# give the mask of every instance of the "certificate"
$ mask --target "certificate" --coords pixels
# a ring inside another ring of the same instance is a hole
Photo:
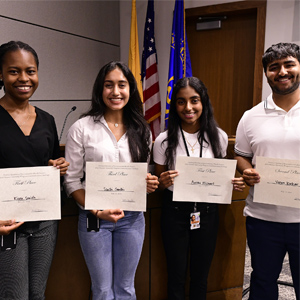
[[[86,162],[86,184],[85,205],[85,209],[107,209],[118,208],[131,211],[146,211],[146,188],[147,163],[136,163],[90,162]]]
[[[219,159],[192,157],[186,157],[180,156],[176,158],[176,169],[180,174],[174,179],[174,186],[173,201],[204,202],[230,204],[231,202],[233,186],[231,182],[234,177],[236,168],[236,160]]]
[[[290,160],[261,157],[256,157],[256,169],[260,176],[260,183],[256,184],[255,183],[253,200],[254,202],[270,204],[291,207],[296,208],[300,208],[300,160]]]
[[[0,220],[7,220],[14,219],[17,221],[36,221],[60,219],[61,215],[60,186],[60,171],[52,166],[45,166],[43,167],[34,167],[14,168],[0,169],[0,186],[1,190],[0,197]]]

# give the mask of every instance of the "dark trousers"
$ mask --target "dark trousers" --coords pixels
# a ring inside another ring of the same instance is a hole
[[[206,300],[207,279],[216,244],[216,240],[217,236],[219,219],[218,210],[218,205],[214,204],[202,203],[197,203],[197,211],[200,211],[200,229],[190,230],[190,215],[194,210],[194,203],[188,202],[184,203],[180,202],[172,202],[172,192],[166,190],[163,204],[162,217],[162,234],[164,246],[166,254],[168,277],[168,300],[185,300],[185,287],[187,271],[190,257],[190,283],[189,300]]]
[[[17,229],[17,244],[15,249],[0,252],[0,300],[41,300],[45,299],[45,292],[47,280],[54,252],[56,241],[58,221],[43,221],[39,222],[27,222]]]
[[[299,290],[300,284],[299,275],[300,261],[299,263],[300,254],[299,247],[300,231],[299,233],[300,223],[286,223],[270,222],[249,217],[248,216],[246,221],[247,231],[247,235],[248,243],[251,255],[251,262],[253,270],[251,275],[250,290],[250,300],[278,300],[278,289],[277,280],[280,274],[285,255],[288,253],[291,272],[297,300],[299,300]]]

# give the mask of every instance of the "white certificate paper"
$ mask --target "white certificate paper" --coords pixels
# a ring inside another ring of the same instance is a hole
[[[203,202],[229,204],[231,203],[233,186],[231,182],[234,177],[236,168],[236,160],[218,159],[180,156],[176,158],[176,170],[178,170],[179,174],[174,181],[174,186],[173,201]]]
[[[32,167],[0,169],[0,220],[7,220],[14,219],[17,221],[36,221],[60,219],[61,215],[60,186],[60,171],[52,166],[45,166],[43,167]]]
[[[130,211],[146,211],[146,188],[147,163],[143,163],[99,162],[86,162],[86,180],[85,209],[107,209],[118,208]]]
[[[260,183],[256,184],[255,183],[253,201],[256,202],[291,207],[296,208],[300,208],[300,160],[290,160],[261,157],[256,157],[256,169],[260,175]]]

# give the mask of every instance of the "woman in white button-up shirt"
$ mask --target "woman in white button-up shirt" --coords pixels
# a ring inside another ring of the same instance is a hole
[[[100,220],[100,230],[96,232],[88,232],[86,225],[88,211],[83,209],[85,201],[85,183],[84,178],[86,161],[107,162],[148,162],[151,146],[151,133],[143,115],[142,105],[135,80],[133,75],[127,66],[120,62],[110,62],[101,69],[96,79],[93,90],[91,108],[83,117],[73,124],[68,133],[66,147],[66,157],[70,164],[69,172],[65,177],[65,187],[68,195],[72,196],[80,206],[79,221],[79,237],[83,253],[91,276],[93,299],[101,300],[118,299],[136,299],[134,285],[134,278],[143,245],[145,222],[142,212],[124,211],[120,209],[98,210],[91,210],[92,214]],[[159,183],[156,176],[149,174],[145,174],[148,194],[157,188]]]

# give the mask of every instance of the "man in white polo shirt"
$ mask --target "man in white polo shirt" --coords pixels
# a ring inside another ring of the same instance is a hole
[[[265,75],[272,90],[272,94],[268,98],[251,109],[245,112],[239,123],[237,130],[235,149],[238,170],[243,174],[244,180],[250,187],[244,211],[246,217],[247,237],[251,255],[252,269],[249,300],[273,300],[278,299],[278,291],[277,280],[281,271],[284,257],[288,252],[291,271],[297,300],[299,300],[299,282],[300,254],[299,247],[300,209],[253,202],[253,186],[260,182],[260,177],[255,168],[257,156],[282,159],[300,160],[300,62],[300,50],[298,45],[289,43],[279,43],[269,48],[264,54],[262,59]]]

